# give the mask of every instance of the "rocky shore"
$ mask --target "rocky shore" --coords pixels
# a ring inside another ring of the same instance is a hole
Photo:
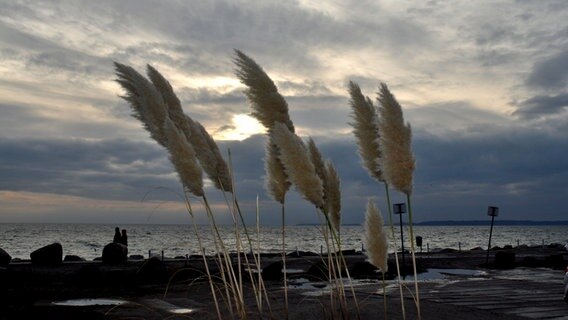
[[[170,258],[153,257],[149,259],[138,257],[114,261],[103,259],[96,261],[83,261],[78,257],[57,261],[49,260],[39,263],[32,258],[28,261],[9,261],[0,251],[0,306],[3,311],[0,315],[0,319],[37,318],[46,319],[110,319],[133,318],[155,319],[184,317],[188,314],[176,314],[173,310],[177,308],[185,310],[195,319],[216,319],[216,314],[202,256]],[[418,271],[425,274],[432,269],[478,270],[490,274],[497,274],[501,271],[520,269],[537,274],[545,270],[564,270],[568,260],[568,253],[562,245],[550,245],[545,247],[529,247],[523,246],[491,249],[487,265],[487,251],[480,249],[461,251],[447,249],[432,253],[416,253]],[[287,255],[287,264],[289,285],[290,313],[295,318],[318,319],[325,314],[330,295],[325,293],[327,270],[324,263],[327,258],[311,252],[294,252]],[[355,251],[344,251],[344,255],[347,262],[349,273],[355,284],[357,300],[364,301],[359,308],[362,313],[377,318],[382,318],[383,310],[381,274],[365,261],[365,255]],[[281,255],[261,254],[262,274],[266,284],[272,316],[268,310],[268,303],[263,309],[263,318],[283,319],[284,312]],[[422,305],[423,319],[518,319],[504,314],[488,314],[481,309],[476,309],[472,318],[472,310],[450,304],[436,303],[425,300]],[[244,266],[243,271],[247,303],[250,307],[251,317],[258,318],[259,314],[250,277],[257,278],[257,267],[252,264],[250,274]],[[80,299],[104,299],[125,302],[121,304],[74,306],[58,305],[53,302]],[[397,290],[389,290],[388,306],[389,318],[401,319],[400,297],[396,298]],[[218,265],[212,257],[208,257],[208,268],[213,275],[220,275]],[[386,279],[393,279],[396,275],[393,255],[391,255]],[[416,312],[410,295],[404,297],[408,316]],[[426,293],[432,282],[422,281],[419,288]],[[403,264],[410,274],[411,261],[408,253]],[[396,287],[396,280],[389,280],[387,285]],[[356,318],[355,306],[352,307],[352,318]],[[232,259],[234,264],[239,260],[233,254]],[[461,281],[468,282],[470,277],[462,277]],[[57,253],[59,248],[50,248]],[[246,261],[243,254],[241,262]]]

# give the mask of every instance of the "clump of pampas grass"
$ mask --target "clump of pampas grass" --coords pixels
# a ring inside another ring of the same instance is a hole
[[[385,180],[396,189],[406,195],[408,208],[408,221],[409,228],[414,277],[415,291],[415,300],[417,311],[418,319],[421,319],[420,297],[418,285],[413,226],[413,216],[411,200],[411,196],[413,189],[413,174],[415,167],[415,159],[411,149],[411,127],[409,123],[405,123],[401,106],[392,94],[385,83],[381,83],[378,94],[378,101],[380,105],[379,114],[380,147],[383,153],[381,161],[381,165],[383,169]]]
[[[230,171],[215,142],[202,125],[184,114],[180,102],[168,81],[153,67],[149,66],[147,71],[150,81],[130,67],[115,62],[117,81],[125,90],[127,94],[123,97],[130,105],[133,111],[133,116],[141,121],[153,139],[166,148],[170,154],[170,159],[176,170],[186,190],[202,199],[205,209],[213,230],[219,265],[226,295],[225,301],[229,304],[229,310],[232,318],[234,314],[231,302],[231,293],[238,313],[241,317],[245,317],[246,310],[243,298],[241,276],[238,280],[231,264],[228,251],[218,230],[214,215],[208,202],[203,189],[202,169],[204,169],[217,188],[223,191],[233,192]],[[222,319],[212,278],[209,272],[207,260],[203,254],[204,262],[209,280],[218,318]],[[195,233],[201,246],[201,240],[195,224],[194,215],[187,196],[184,192],[187,208],[193,222]],[[262,313],[261,305],[258,310]],[[257,298],[259,294],[255,291]]]

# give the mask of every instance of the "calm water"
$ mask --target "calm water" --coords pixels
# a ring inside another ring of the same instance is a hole
[[[77,255],[90,260],[100,256],[105,245],[112,241],[115,225],[80,224],[0,224],[0,247],[6,251],[14,258],[29,259],[29,254],[36,249],[56,241],[63,245],[63,255]],[[119,225],[128,230],[129,253],[147,256],[150,249],[154,253],[164,252],[165,256],[170,257],[199,253],[199,246],[191,225]],[[423,250],[428,245],[431,250],[446,248],[458,248],[461,243],[462,250],[478,247],[487,248],[489,226],[417,226],[414,231],[415,235],[423,237]],[[568,243],[568,226],[496,226],[493,231],[492,246],[517,245],[517,244],[536,245],[555,243]],[[315,226],[287,226],[287,251],[297,250],[319,252],[325,244],[319,228]],[[280,252],[281,236],[279,227],[260,227],[260,247],[262,252]],[[343,226],[341,234],[343,249],[361,249],[363,237],[363,229],[359,226]],[[198,226],[203,245],[208,253],[213,253],[214,244],[209,227]],[[221,227],[220,231],[228,248],[235,248],[235,237],[233,227]],[[400,231],[397,227],[395,241],[398,249]],[[257,232],[251,235],[256,249]],[[408,238],[408,229],[404,228],[405,238]],[[250,232],[254,231],[254,227],[249,227]]]

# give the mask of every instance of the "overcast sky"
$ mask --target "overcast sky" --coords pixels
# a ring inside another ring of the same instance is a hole
[[[120,96],[123,92],[115,81],[113,61],[127,64],[144,73],[146,63],[154,66],[171,82],[188,115],[201,122],[216,139],[224,154],[231,150],[239,201],[249,221],[254,220],[256,198],[258,194],[263,224],[279,223],[279,207],[265,194],[263,162],[265,138],[261,127],[246,116],[250,111],[242,86],[234,75],[233,49],[240,49],[257,61],[276,83],[289,104],[291,116],[300,137],[312,136],[325,156],[334,162],[342,179],[343,223],[361,223],[367,197],[376,197],[381,210],[386,211],[383,186],[372,180],[361,166],[351,128],[347,89],[349,79],[360,84],[365,94],[374,100],[380,80],[386,82],[401,104],[405,118],[413,127],[413,147],[417,160],[413,201],[415,221],[486,219],[487,206],[500,206],[500,219],[568,220],[568,4],[565,0],[441,1],[356,1],[352,0],[242,1],[28,1],[0,0],[0,203],[0,222],[176,223],[190,222],[179,195],[181,187],[164,150],[151,140]],[[314,209],[294,191],[287,196],[289,224],[318,222]],[[229,212],[220,192],[208,186],[206,192],[213,200],[219,221],[230,222]],[[195,209],[201,211],[200,202],[193,200]],[[395,202],[405,199],[395,192]]]

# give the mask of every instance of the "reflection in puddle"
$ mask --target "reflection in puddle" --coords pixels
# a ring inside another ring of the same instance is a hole
[[[479,277],[486,276],[487,272],[482,271],[478,270],[464,269],[442,269],[430,268],[426,272],[418,274],[418,280],[435,280],[446,279],[454,277]],[[414,275],[408,275],[404,280],[414,280]]]
[[[168,312],[176,314],[186,314],[191,313],[196,311],[194,309],[184,308],[177,308],[175,309],[169,309]]]
[[[110,299],[99,298],[97,299],[75,299],[60,301],[56,301],[52,302],[53,305],[60,306],[72,306],[83,307],[87,306],[108,305],[113,305],[115,306],[124,304],[129,302],[124,300]]]
[[[439,281],[446,282],[456,278],[481,279],[488,276],[488,273],[484,271],[467,269],[428,269],[428,271],[423,273],[418,274],[418,281]],[[303,278],[298,278],[289,281],[289,289],[305,290],[301,295],[310,296],[320,296],[328,294],[330,289],[328,282],[312,282]],[[352,280],[352,284],[355,286],[362,286],[380,282],[376,280],[361,279],[359,280]],[[384,290],[389,291],[398,289],[398,280],[387,280]],[[407,275],[401,282],[410,282],[414,281],[413,275]]]

